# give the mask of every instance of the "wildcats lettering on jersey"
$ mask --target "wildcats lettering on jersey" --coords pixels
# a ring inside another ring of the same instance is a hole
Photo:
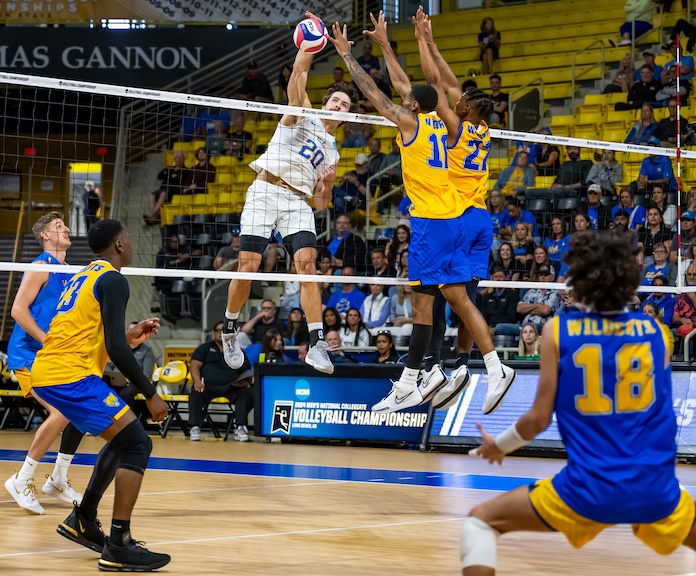
[[[486,209],[485,199],[488,191],[488,160],[490,149],[490,134],[488,126],[483,121],[478,127],[469,122],[463,122],[460,127],[460,131],[454,144],[448,148],[449,160],[449,176],[451,181],[460,194],[464,196],[469,204],[478,208]]]
[[[638,336],[651,335],[657,332],[655,328],[648,319],[632,319],[624,322],[605,319],[596,319],[584,318],[582,319],[570,319],[567,324],[568,336]]]

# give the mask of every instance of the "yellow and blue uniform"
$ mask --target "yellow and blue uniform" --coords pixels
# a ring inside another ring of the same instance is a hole
[[[37,353],[41,348],[41,343],[28,334],[17,322],[13,329],[8,345],[8,368],[14,371],[23,394],[27,397],[31,388],[31,381],[30,372]],[[57,272],[49,273],[47,283],[37,294],[29,309],[30,314],[41,330],[48,332],[49,326],[56,312],[56,306],[63,290],[73,274]],[[40,264],[63,265],[55,257],[48,252],[43,252],[31,262]]]
[[[97,286],[108,274],[120,274],[110,263],[98,259],[72,277],[61,296],[43,348],[37,354],[31,374],[32,391],[58,410],[80,430],[98,435],[126,412],[129,408],[106,384],[102,378],[108,360],[101,306]]]
[[[640,313],[603,314],[580,312],[553,318],[558,358],[558,388],[555,407],[560,432],[568,454],[568,465],[557,476],[535,483],[530,489],[530,500],[539,516],[550,528],[564,533],[573,546],[580,547],[591,540],[604,529],[614,524],[632,524],[635,535],[659,554],[669,554],[682,544],[693,526],[695,517],[694,500],[687,492],[681,489],[675,476],[677,421],[672,406],[671,368],[664,368],[668,352],[663,333],[655,320]]]
[[[437,285],[464,282],[471,279],[465,251],[460,244],[462,236],[462,223],[460,217],[472,204],[470,200],[458,192],[450,180],[448,173],[449,163],[447,145],[448,132],[444,123],[435,112],[417,114],[416,134],[410,141],[404,142],[401,134],[397,134],[397,142],[401,149],[403,179],[406,192],[412,203],[410,211],[412,232],[409,249],[409,279],[413,285]]]

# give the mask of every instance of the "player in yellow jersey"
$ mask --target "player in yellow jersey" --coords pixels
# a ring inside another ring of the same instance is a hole
[[[412,233],[409,249],[409,279],[413,287],[412,303],[414,319],[406,366],[389,395],[373,407],[374,411],[391,412],[414,406],[430,399],[447,381],[435,372],[426,373],[419,379],[421,365],[432,336],[432,313],[434,296],[440,288],[456,313],[463,317],[468,312],[461,304],[467,293],[466,283],[472,280],[466,257],[471,250],[460,242],[467,239],[462,235],[463,215],[472,204],[471,200],[457,191],[448,177],[447,128],[435,111],[438,99],[436,90],[428,85],[410,85],[395,58],[387,59],[388,45],[383,15],[378,20],[371,16],[376,32],[367,32],[382,46],[390,75],[402,89],[402,106],[396,105],[376,87],[374,82],[351,55],[346,29],[335,23],[331,39],[359,88],[382,115],[394,122],[400,130],[396,140],[401,148],[403,181],[412,204],[410,212]],[[500,391],[504,373],[500,371],[489,379],[489,392],[483,405],[496,409],[504,396]],[[407,93],[404,85],[411,86]]]
[[[32,391],[39,398],[59,411],[81,431],[101,436],[108,442],[98,456],[90,483],[81,503],[58,528],[58,532],[76,542],[100,552],[99,569],[107,571],[150,571],[166,565],[170,560],[169,556],[148,551],[130,537],[130,519],[153,444],[145,430],[128,406],[101,380],[109,358],[145,397],[154,421],[164,421],[168,409],[138,365],[128,344],[139,344],[156,333],[158,325],[157,319],[139,324],[139,331],[130,333],[130,343],[126,337],[125,313],[129,295],[128,283],[120,273],[121,267],[131,265],[132,246],[127,232],[117,220],[101,220],[92,226],[88,233],[89,246],[98,258],[72,278],[61,295],[47,336],[36,357],[31,374]],[[115,477],[116,492],[110,538],[105,538],[96,519],[97,505],[106,488]]]
[[[477,89],[470,89],[462,94],[455,76],[440,54],[435,44],[429,19],[420,6],[414,19],[422,68],[427,82],[437,89],[439,98],[436,110],[448,127],[448,140],[449,178],[459,193],[467,199],[469,205],[462,216],[465,224],[462,228],[464,239],[461,245],[467,252],[466,259],[471,277],[467,285],[467,293],[462,295],[461,306],[466,309],[466,315],[460,315],[457,362],[448,383],[432,398],[435,408],[448,408],[456,403],[460,395],[470,381],[467,363],[474,341],[482,354],[489,378],[499,393],[489,396],[483,406],[484,413],[490,414],[498,407],[515,379],[515,371],[501,364],[491,338],[487,323],[475,305],[476,290],[478,279],[487,277],[488,266],[492,244],[492,223],[484,201],[487,193],[488,173],[487,162],[490,149],[490,135],[486,119],[490,117],[492,106],[489,96]],[[453,110],[448,107],[444,86],[455,105]]]

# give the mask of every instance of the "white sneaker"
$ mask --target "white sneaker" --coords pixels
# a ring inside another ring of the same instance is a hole
[[[227,364],[233,369],[238,369],[244,364],[244,354],[237,341],[237,336],[240,330],[236,330],[235,332],[227,334],[223,333],[222,335],[223,351],[224,358]]]
[[[516,371],[504,365],[500,365],[502,366],[500,374],[488,377],[488,391],[482,406],[482,412],[485,414],[490,414],[496,411],[502,403],[507,393],[514,382],[516,377]]]
[[[630,45],[631,43],[631,39],[622,39],[618,44],[618,46],[623,46]]]
[[[247,426],[237,426],[234,437],[235,440],[241,442],[249,442],[250,440],[248,432]]]
[[[422,399],[422,403],[428,402],[441,387],[447,383],[447,377],[443,371],[439,364],[435,364],[430,371],[421,370],[420,375],[420,380],[418,383],[418,388],[421,394]]]
[[[455,369],[451,374],[447,384],[439,389],[433,399],[432,404],[435,409],[448,409],[457,403],[461,394],[465,391],[471,382],[469,370],[465,364]]]
[[[422,403],[422,397],[417,384],[413,386],[407,384],[403,384],[398,381],[393,383],[393,386],[389,394],[379,402],[374,405],[371,410],[375,412],[391,413],[413,407]]]
[[[43,493],[65,502],[80,505],[82,501],[83,496],[72,488],[69,480],[63,481],[54,481],[51,476],[47,475],[47,479],[42,488]]]
[[[199,441],[201,440],[201,436],[200,427],[196,426],[192,426],[190,430],[190,440],[193,441]]]
[[[323,373],[330,374],[334,373],[334,366],[330,358],[328,345],[324,340],[319,340],[314,346],[310,346],[305,358],[305,362],[316,370]]]
[[[22,484],[17,481],[17,473],[8,479],[5,483],[5,488],[21,508],[25,509],[28,513],[32,514],[43,515],[45,512],[44,508],[40,505],[35,496],[36,490],[33,478],[27,480],[26,484]]]

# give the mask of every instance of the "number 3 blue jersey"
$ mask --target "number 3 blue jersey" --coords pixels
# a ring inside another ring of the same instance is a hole
[[[676,419],[672,404],[671,368],[664,368],[667,349],[661,329],[655,320],[641,313],[624,313],[608,315],[593,313],[574,313],[553,318],[559,365],[556,411],[560,432],[568,454],[568,466],[553,479],[553,486],[565,503],[582,516],[601,523],[649,523],[668,517],[679,503],[680,491],[675,475],[676,447]]]

